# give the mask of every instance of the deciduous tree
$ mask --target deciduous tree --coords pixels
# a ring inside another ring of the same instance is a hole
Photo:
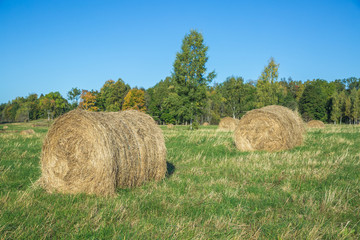
[[[351,107],[351,117],[352,121],[354,124],[358,121],[360,113],[359,93],[359,92],[360,91],[355,88],[352,88],[350,93]]]
[[[107,80],[101,89],[99,95],[98,104],[102,110],[109,111],[120,111],[122,106],[124,102],[124,99],[126,95],[129,91],[130,90],[130,86],[124,82],[120,77],[116,82],[112,80]]]
[[[74,109],[78,106],[78,102],[81,94],[81,90],[77,88],[72,88],[67,94],[68,100],[72,102],[71,107],[73,109]]]
[[[308,84],[304,90],[302,97],[300,98],[299,107],[300,112],[305,120],[317,120],[326,121],[327,119],[326,102],[327,102],[326,97],[326,95],[321,87],[315,84]]]
[[[341,109],[339,95],[337,92],[335,92],[332,97],[331,102],[332,103],[331,106],[332,110],[331,111],[331,115],[330,119],[335,123],[338,123],[340,121],[341,115]]]
[[[278,76],[278,71],[279,65],[275,62],[274,58],[270,58],[268,65],[264,69],[262,73],[257,82],[256,89],[256,96],[257,100],[256,107],[260,108],[268,105],[279,104],[279,99],[285,94],[285,90],[281,84],[277,82]]]
[[[210,73],[206,76],[206,64],[208,60],[207,52],[208,48],[204,43],[203,35],[193,29],[190,33],[185,36],[182,42],[181,51],[177,53],[173,68],[173,81],[175,85],[175,91],[181,100],[181,108],[177,111],[179,120],[184,121],[198,119],[199,117],[205,110],[207,102],[207,96],[206,92],[208,83],[210,83],[216,75],[214,71]]]
[[[127,94],[124,99],[124,102],[122,108],[124,110],[132,109],[137,110],[144,112],[146,111],[145,100],[145,94],[143,90],[137,89],[131,89]]]
[[[98,111],[99,109],[96,105],[97,98],[96,94],[97,95],[95,91],[82,90],[82,93],[80,97],[80,102],[78,107],[81,109],[82,109],[90,111]]]

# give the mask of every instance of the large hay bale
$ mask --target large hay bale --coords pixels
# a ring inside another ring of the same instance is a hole
[[[201,125],[205,126],[209,126],[209,123],[207,122],[205,122]]]
[[[35,134],[35,131],[32,129],[28,129],[26,130],[22,130],[20,133],[20,135],[30,135]]]
[[[224,117],[226,118],[222,118],[219,123],[218,129],[224,131],[234,131],[239,121],[240,120],[229,117]]]
[[[286,107],[273,105],[253,110],[245,114],[241,119],[234,133],[234,138],[236,146],[239,150],[244,151],[262,150],[271,151],[276,151],[289,149],[302,144],[303,140],[303,134],[305,130],[303,122],[299,115]]]
[[[325,128],[325,124],[321,121],[317,120],[312,120],[308,122],[307,125],[308,128]]]
[[[163,179],[166,173],[166,149],[163,135],[161,130],[149,115],[133,110],[121,112],[90,112],[82,110],[73,110],[57,119],[50,128],[43,144],[41,162],[42,176],[39,183],[49,192],[76,193],[81,192],[100,195],[114,195],[116,187],[125,188],[138,186],[147,181]]]

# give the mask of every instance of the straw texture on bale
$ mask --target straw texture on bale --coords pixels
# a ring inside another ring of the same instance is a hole
[[[209,123],[208,122],[204,122],[203,125],[204,126],[209,126]]]
[[[57,118],[49,130],[42,147],[41,165],[42,175],[39,182],[48,192],[77,193],[85,193],[101,195],[114,195],[116,188],[128,188],[138,186],[149,180],[160,180],[164,178],[166,171],[166,149],[163,135],[161,130],[149,115],[133,110],[109,113],[101,112],[90,112],[82,110],[74,110]]]
[[[264,150],[269,151],[276,151],[290,149],[303,143],[303,135],[305,131],[304,124],[298,113],[295,112],[285,107],[275,105],[271,105],[258,109],[253,110],[245,114],[240,120],[234,133],[234,138],[236,146],[239,150],[244,151]]]
[[[26,130],[22,130],[20,133],[20,135],[30,135],[35,134],[35,131],[32,129],[28,129]]]
[[[316,120],[312,120],[308,122],[307,125],[308,128],[324,128],[325,126],[325,125],[322,121]]]
[[[229,117],[224,117],[226,118],[222,118],[219,123],[218,129],[220,130],[229,131],[234,131],[239,121],[240,120]]]

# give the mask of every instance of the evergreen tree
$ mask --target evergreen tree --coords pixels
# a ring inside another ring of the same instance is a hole
[[[204,43],[203,35],[193,29],[190,33],[185,36],[182,42],[181,51],[177,53],[173,68],[173,80],[175,87],[175,91],[180,98],[180,109],[177,110],[179,121],[188,121],[192,122],[195,118],[197,121],[201,114],[205,111],[207,100],[207,96],[206,92],[208,83],[210,83],[216,75],[214,71],[205,76],[206,72],[206,63],[208,60],[207,52],[208,48]]]

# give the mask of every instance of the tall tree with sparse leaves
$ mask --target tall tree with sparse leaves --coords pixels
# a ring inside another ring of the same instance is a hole
[[[69,100],[72,102],[71,107],[73,109],[77,108],[79,99],[82,92],[81,91],[79,88],[73,88],[67,93],[68,99]]]
[[[262,73],[257,82],[257,86],[256,93],[257,100],[256,107],[260,108],[268,105],[279,104],[279,100],[282,98],[285,93],[285,88],[277,81],[278,77],[278,71],[279,65],[275,62],[274,58],[270,58],[268,65],[264,69]]]

